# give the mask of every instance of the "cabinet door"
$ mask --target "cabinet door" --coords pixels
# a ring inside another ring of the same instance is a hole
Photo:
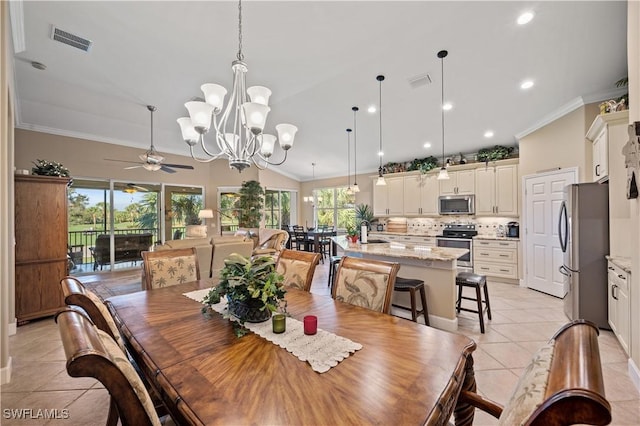
[[[456,182],[457,190],[456,194],[462,194],[467,195],[474,194],[475,188],[475,169],[469,170],[464,170],[456,172],[457,178],[456,176],[457,184]]]
[[[597,182],[606,179],[608,176],[608,128],[605,126],[594,140],[592,145],[593,163],[592,174],[593,172],[593,181]]]
[[[615,336],[618,334],[617,329],[617,318],[618,314],[617,311],[616,288],[616,284],[615,273],[613,272],[614,268],[609,263],[608,280],[608,322]]]
[[[439,191],[440,195],[452,195],[456,193],[457,185],[457,172],[449,172],[449,179],[442,180],[438,181],[439,185]]]
[[[624,286],[620,286],[616,291],[617,301],[617,310],[618,322],[617,333],[620,343],[627,355],[630,355],[630,341],[631,337],[630,322],[630,302],[628,292]],[[628,280],[630,277],[627,273],[624,278]]]
[[[420,198],[421,200],[421,215],[438,215],[438,206],[439,186],[436,174],[422,175],[422,182]],[[406,193],[405,195],[405,201],[406,199]]]
[[[387,210],[388,206],[388,195],[387,185],[383,186],[377,186],[374,182],[373,189],[373,210],[374,216],[384,216],[388,214]]]
[[[390,178],[386,179],[387,185],[386,184],[387,192],[387,202],[388,214],[393,215],[404,215],[404,177],[399,177],[397,178]]]
[[[427,176],[420,175],[404,176],[404,214],[409,215],[418,215],[422,213],[421,208],[421,193],[423,182],[423,178]]]
[[[497,166],[495,169],[495,199],[496,213],[500,215],[512,215],[517,216],[519,211],[518,192],[518,170],[517,165],[508,165],[504,166]]]
[[[495,167],[482,167],[475,170],[476,175],[475,206],[477,215],[491,215],[495,213]]]

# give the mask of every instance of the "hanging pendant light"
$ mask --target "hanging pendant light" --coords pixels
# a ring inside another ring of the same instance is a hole
[[[347,145],[347,149],[348,177],[348,183],[347,194],[351,195],[352,193],[353,195],[353,190],[351,186],[350,179],[350,135],[352,131],[352,129],[348,128],[346,129],[348,140]]]
[[[376,78],[379,83],[379,153],[378,151],[379,159],[379,167],[378,171],[379,173],[378,177],[376,181],[376,186],[386,186],[386,181],[383,175],[383,169],[382,165],[383,155],[382,132],[382,91],[381,93],[382,82],[385,78],[384,75],[378,75]]]
[[[304,202],[307,203],[311,202],[313,207],[315,205],[314,200],[314,195],[312,190],[312,195],[303,197]],[[312,164],[311,162],[312,168],[312,182],[315,181],[315,167],[316,163],[314,161]],[[320,198],[317,200],[320,201]]]
[[[356,116],[359,109],[357,106],[351,107],[354,114],[354,169],[354,179],[353,192],[356,193],[361,192],[357,183],[357,137]]]
[[[442,83],[441,94],[441,112],[442,134],[442,166],[437,177],[437,180],[446,180],[450,178],[446,168],[445,155],[445,135],[444,102],[444,67],[443,69],[444,58],[448,55],[448,51],[444,50],[438,51],[437,57],[441,59],[441,72],[442,78],[441,85]]]

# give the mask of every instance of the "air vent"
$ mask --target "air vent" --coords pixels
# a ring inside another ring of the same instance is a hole
[[[432,79],[428,73],[425,73],[408,79],[410,86],[414,89],[416,89],[423,86],[426,86],[432,83]]]
[[[81,50],[87,52],[89,51],[92,45],[92,41],[89,40],[60,29],[54,26],[52,27],[51,38],[54,40]]]

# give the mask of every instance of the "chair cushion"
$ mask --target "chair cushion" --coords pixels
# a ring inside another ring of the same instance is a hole
[[[197,272],[195,266],[195,260],[193,256],[177,256],[179,257],[151,259],[149,262],[149,266],[151,277],[152,288],[160,288],[178,284],[197,280]]]
[[[300,260],[285,258],[280,258],[277,264],[277,272],[285,276],[284,287],[294,288],[302,290],[307,290],[305,287],[307,274],[308,274],[311,263]]]
[[[423,280],[415,279],[411,279],[399,277],[396,277],[395,286],[394,284],[394,289],[399,290],[413,288],[418,288],[423,285],[424,285],[424,281]]]
[[[88,298],[94,303],[104,318],[112,333],[116,342],[123,352],[125,351],[125,346],[119,331],[111,314],[100,298],[96,294],[89,290],[85,289],[85,293]]]
[[[473,273],[465,272],[459,272],[456,277],[456,284],[461,284],[480,285],[480,286],[486,283],[486,276]]]
[[[389,275],[356,269],[342,268],[339,277],[340,281],[336,283],[336,300],[344,301],[353,305],[360,306],[379,312],[383,311],[384,304]]]
[[[539,405],[543,402],[548,382],[555,340],[552,340],[537,351],[532,360],[521,377],[509,401],[505,406],[498,423],[500,425],[520,425],[525,423],[530,417]]]

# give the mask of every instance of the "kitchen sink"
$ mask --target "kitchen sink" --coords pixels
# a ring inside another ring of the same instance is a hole
[[[369,239],[368,238],[367,243],[373,244],[384,243],[388,243],[388,241],[377,239]]]

